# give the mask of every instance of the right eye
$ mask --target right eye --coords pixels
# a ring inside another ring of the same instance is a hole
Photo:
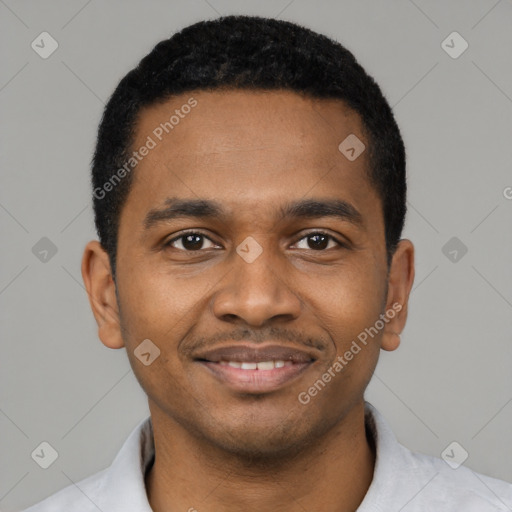
[[[207,247],[207,249],[213,248],[215,245],[207,236],[200,232],[194,231],[188,231],[170,240],[164,244],[164,247],[170,247],[181,251],[192,252],[196,252],[202,249],[204,249],[203,244],[204,240],[208,240],[214,246],[212,247]],[[177,245],[181,245],[181,247],[176,247],[175,244],[177,241]]]

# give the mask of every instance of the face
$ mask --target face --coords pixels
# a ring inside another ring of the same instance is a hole
[[[407,300],[413,276],[411,243],[402,240],[388,272],[381,200],[367,178],[367,149],[352,162],[337,147],[352,133],[368,146],[360,118],[339,100],[308,100],[292,92],[200,91],[179,96],[141,111],[134,148],[153,146],[135,167],[132,187],[121,214],[117,256],[117,296],[109,273],[108,258],[97,242],[90,242],[84,256],[83,273],[104,344],[115,349],[125,345],[134,373],[147,394],[152,414],[222,449],[232,453],[271,456],[299,450],[337,425],[361,401],[382,349],[393,350],[405,321]],[[150,340],[148,363],[159,348],[160,355],[148,365],[140,363],[136,350],[143,340]],[[177,109],[179,120],[165,131],[162,126]],[[372,327],[378,332],[361,343],[362,334]],[[395,304],[402,305],[376,325]]]

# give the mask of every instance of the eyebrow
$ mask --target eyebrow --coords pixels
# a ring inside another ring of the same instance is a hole
[[[352,205],[346,201],[337,199],[304,199],[290,202],[279,208],[277,216],[279,221],[288,218],[304,218],[311,219],[325,217],[333,217],[353,224],[358,227],[363,227],[363,218],[360,212]],[[148,212],[144,220],[144,226],[147,231],[157,224],[181,218],[214,219],[225,221],[228,215],[222,204],[214,200],[169,198],[165,200],[166,207],[161,209],[153,209]]]

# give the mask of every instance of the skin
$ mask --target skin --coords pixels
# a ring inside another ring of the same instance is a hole
[[[327,512],[354,511],[364,498],[372,479],[376,453],[364,429],[364,393],[382,350],[396,350],[407,318],[407,304],[414,277],[414,248],[410,241],[401,239],[388,270],[381,201],[367,177],[367,150],[351,163],[337,147],[352,132],[368,146],[359,116],[338,100],[310,99],[289,91],[194,91],[145,109],[140,115],[134,148],[138,148],[161,122],[193,96],[199,104],[137,165],[131,190],[120,217],[116,285],[113,281],[107,254],[96,240],[86,244],[81,270],[103,345],[126,350],[135,375],[147,395],[155,434],[156,460],[145,481],[149,500],[154,511],[196,509],[200,512],[278,509],[282,511],[321,510]],[[269,340],[304,349],[314,342],[316,361],[303,373],[272,392],[256,394],[235,392],[190,357],[197,348],[235,344],[242,339],[256,343]],[[158,223],[146,231],[143,222],[149,210],[163,208],[167,197],[218,200],[227,211],[224,219],[181,218]],[[349,348],[353,340],[397,302],[403,309],[305,406],[298,401],[299,392],[307,391]],[[330,217],[278,219],[277,210],[287,201],[306,199],[343,199],[360,212],[362,224]],[[162,352],[149,367],[142,364],[133,353],[143,339],[150,339]],[[248,264],[235,250],[250,235],[264,250],[256,260]],[[192,228],[206,236],[193,252],[182,238],[167,248],[163,244]],[[322,245],[310,238],[320,229],[334,238]]]

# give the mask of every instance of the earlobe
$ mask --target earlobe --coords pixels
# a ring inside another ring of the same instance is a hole
[[[381,346],[382,349],[388,351],[392,351],[396,350],[399,346],[401,341],[400,334],[396,332],[389,331],[385,331],[383,335]]]
[[[406,323],[408,311],[408,302],[414,279],[414,246],[409,240],[403,239],[399,242],[392,259],[389,273],[388,284],[388,292],[386,304],[386,315],[389,319],[383,333],[381,347],[383,350],[392,351],[397,349],[400,344],[400,335],[404,328]]]
[[[108,255],[101,245],[98,241],[91,241],[85,246],[81,267],[82,275],[94,316],[98,325],[98,334],[100,339],[105,346],[114,349],[122,348],[124,344],[121,334],[119,315],[119,311],[116,294],[115,285],[112,276]]]

